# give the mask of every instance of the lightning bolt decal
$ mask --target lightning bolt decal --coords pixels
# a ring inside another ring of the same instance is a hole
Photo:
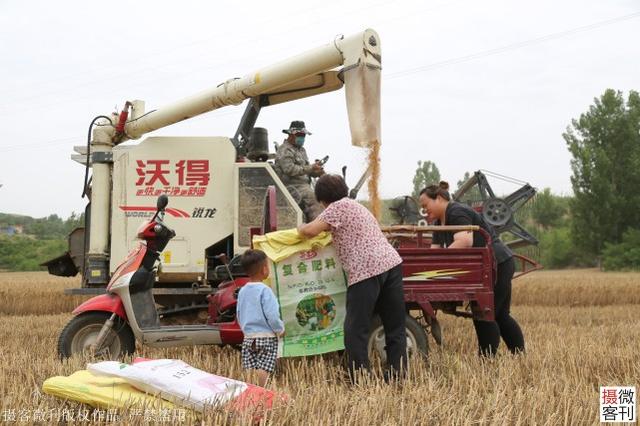
[[[467,271],[458,269],[442,269],[438,270],[433,270],[420,272],[412,274],[412,276],[404,278],[405,281],[421,281],[442,280],[455,279],[454,276],[459,275],[467,274],[471,271]]]

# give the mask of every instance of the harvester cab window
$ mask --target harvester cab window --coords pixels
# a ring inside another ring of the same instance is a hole
[[[302,221],[302,212],[297,204],[275,173],[270,164],[266,163],[238,163],[236,184],[238,189],[236,192],[237,196],[236,205],[237,211],[235,228],[236,228],[234,244],[235,253],[241,252],[251,247],[251,228],[261,228],[264,216],[265,195],[269,186],[274,186],[276,190],[276,221],[278,229],[296,228]]]

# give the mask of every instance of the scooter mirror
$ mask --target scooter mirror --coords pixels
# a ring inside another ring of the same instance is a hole
[[[162,194],[162,195],[159,196],[157,200],[157,207],[158,211],[163,211],[166,207],[168,204],[169,200],[167,195]]]

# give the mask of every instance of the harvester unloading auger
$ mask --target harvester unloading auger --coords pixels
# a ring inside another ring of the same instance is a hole
[[[136,230],[141,217],[152,216],[157,195],[166,194],[173,200],[167,213],[175,218],[177,237],[162,254],[162,269],[158,275],[159,282],[154,291],[157,303],[182,308],[198,305],[226,275],[226,268],[219,259],[221,252],[232,258],[250,247],[252,232],[264,227],[264,195],[269,187],[275,188],[270,203],[274,206],[278,227],[294,227],[302,222],[302,212],[266,159],[269,155],[265,129],[254,128],[261,108],[341,89],[344,84],[352,145],[365,147],[380,141],[380,86],[381,52],[380,39],[375,31],[368,29],[348,37],[338,37],[328,44],[258,70],[240,78],[231,79],[203,92],[151,111],[145,111],[145,103],[139,100],[127,101],[121,112],[96,117],[91,123],[87,147],[75,147],[77,154],[71,157],[86,166],[84,192],[91,198],[85,212],[85,228],[76,229],[69,237],[69,252],[45,264],[51,274],[66,276],[82,274],[82,288],[69,290],[74,294],[101,294],[119,260],[135,245]],[[139,138],[150,132],[222,107],[241,104],[247,98],[249,102],[234,137],[149,137],[136,145],[120,145],[123,141]],[[92,177],[88,180],[88,168],[92,168]]]

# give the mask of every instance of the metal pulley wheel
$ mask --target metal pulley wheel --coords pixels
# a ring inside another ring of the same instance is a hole
[[[396,224],[405,225],[403,224],[417,225],[423,219],[418,204],[414,198],[410,196],[402,196],[394,199],[391,203],[389,210],[393,212],[394,220]]]
[[[481,213],[486,222],[492,225],[499,236],[508,231],[514,238],[506,239],[505,244],[511,248],[522,247],[528,245],[538,245],[538,240],[516,221],[515,215],[522,207],[536,195],[536,189],[527,183],[522,181],[486,171],[491,177],[513,184],[522,185],[519,189],[500,198],[496,196],[485,175],[482,171],[477,171],[463,183],[453,195],[454,200],[468,204]]]
[[[503,227],[509,224],[513,216],[511,208],[503,199],[497,198],[491,198],[484,201],[482,212],[483,216],[488,223],[494,227],[499,228]]]

